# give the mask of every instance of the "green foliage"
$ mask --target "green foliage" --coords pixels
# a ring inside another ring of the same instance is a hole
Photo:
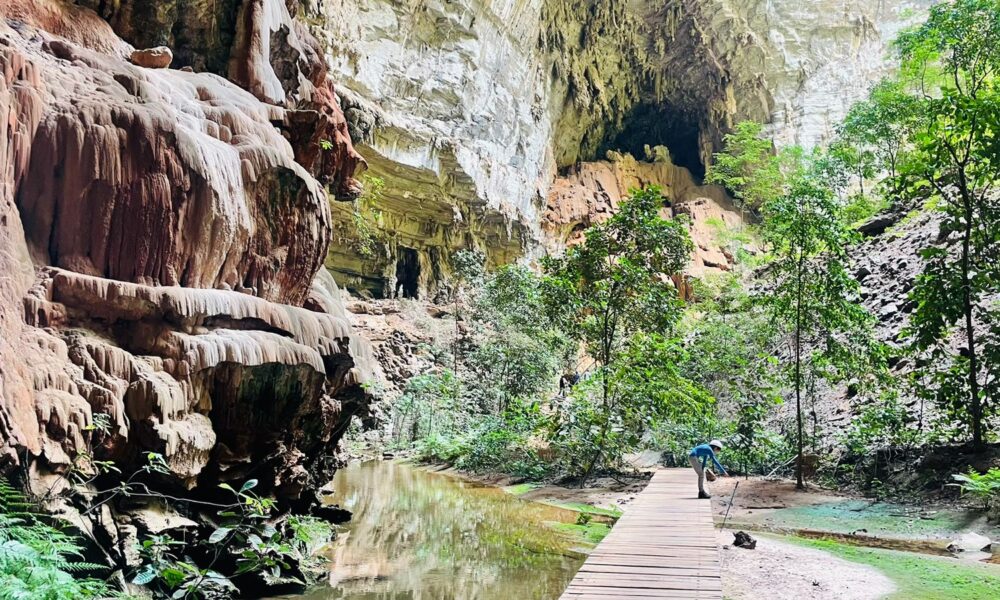
[[[593,377],[576,386],[559,415],[553,439],[564,473],[585,478],[594,468],[598,460],[607,467],[620,468],[622,456],[643,446],[647,433],[661,423],[697,426],[711,419],[712,397],[700,387],[682,375],[679,366],[685,351],[677,340],[655,335],[637,334],[627,346],[622,355],[606,368],[604,377]],[[605,379],[609,394],[604,395]]]
[[[847,363],[857,355],[848,341],[868,339],[867,335],[856,335],[865,331],[869,318],[857,301],[858,285],[848,270],[847,249],[856,237],[846,221],[842,202],[838,201],[834,191],[844,183],[832,175],[835,162],[828,153],[816,152],[808,156],[799,148],[789,148],[774,156],[763,156],[764,142],[756,125],[739,126],[732,143],[717,158],[722,164],[739,165],[738,173],[732,169],[719,172],[725,183],[745,198],[753,198],[761,218],[760,233],[771,253],[764,271],[767,283],[757,298],[769,309],[775,323],[791,340],[787,373],[796,400],[798,460],[796,469],[800,487],[802,483],[802,457],[805,438],[802,415],[802,393],[807,379],[836,377],[849,369]],[[755,431],[766,407],[758,401],[743,406],[742,432]]]
[[[456,464],[460,468],[475,472],[504,472],[515,476],[537,480],[547,475],[550,470],[550,465],[541,459],[537,453],[535,434],[542,429],[544,420],[537,406],[527,406],[518,402],[513,405],[501,416],[486,416],[471,429],[466,440],[466,450]]]
[[[232,495],[233,502],[218,512],[215,528],[207,538],[196,543],[176,540],[166,535],[155,535],[142,541],[138,549],[144,563],[133,576],[133,583],[147,586],[161,597],[215,600],[227,599],[239,594],[239,590],[230,578],[250,575],[257,576],[268,586],[292,583],[305,584],[300,575],[312,580],[321,573],[324,562],[318,552],[333,539],[332,525],[314,517],[297,515],[281,518],[275,517],[276,505],[274,500],[254,493],[258,481],[250,478],[238,490],[225,483],[218,486]],[[208,555],[208,566],[204,567],[187,555],[180,555],[181,551],[199,545],[203,555]],[[225,575],[217,565],[234,565]]]
[[[177,553],[186,546],[184,542],[174,540],[164,535],[156,535],[142,541],[139,547],[139,553],[144,563],[134,576],[132,582],[137,585],[148,586],[158,597],[203,599],[210,600],[225,600],[234,596],[238,591],[235,585],[224,575],[211,569],[201,569],[189,558],[179,559]]]
[[[356,240],[354,244],[355,250],[362,256],[366,258],[373,258],[377,254],[379,243],[383,241],[383,235],[380,230],[381,212],[378,206],[383,197],[385,184],[383,179],[366,173],[361,176],[361,181],[363,192],[353,203],[352,210],[352,221],[355,228]]]
[[[474,385],[478,393],[476,400],[485,412],[503,413],[515,400],[535,397],[549,388],[562,363],[558,354],[551,351],[553,341],[526,332],[514,330],[501,337],[491,336],[476,347],[468,357],[468,366],[476,378],[474,382],[481,385]]]
[[[456,434],[450,434],[431,433],[416,441],[414,445],[417,457],[421,460],[429,462],[453,463],[467,452],[464,438]]]
[[[1000,207],[994,188],[1000,176],[1000,88],[997,81],[1000,53],[996,40],[1000,30],[1000,4],[995,0],[959,0],[934,6],[926,23],[901,35],[897,42],[903,65],[901,84],[916,106],[920,119],[914,127],[897,133],[897,142],[908,150],[892,183],[906,202],[933,202],[942,217],[942,231],[948,234],[944,242],[921,250],[924,267],[910,296],[916,304],[910,328],[913,351],[926,354],[922,371],[924,396],[937,402],[978,448],[985,444],[989,420],[996,414],[1000,385],[990,366],[1000,360],[1000,319],[993,299],[1000,290],[1000,228],[995,227]],[[956,352],[951,341],[954,330],[962,337],[962,348]]]
[[[467,364],[472,376],[469,383],[470,393],[476,395],[476,402],[486,413],[501,414],[516,400],[529,401],[546,392],[567,361],[573,349],[571,341],[561,330],[558,322],[551,319],[544,301],[543,281],[528,268],[520,265],[508,265],[493,273],[475,293],[472,312],[476,341],[475,347],[467,356]]]
[[[84,575],[90,573],[106,571],[107,566],[83,562],[83,549],[80,538],[48,524],[24,495],[12,486],[4,479],[0,479],[0,600],[70,600],[108,597],[110,592],[105,582]]]
[[[733,132],[724,136],[724,151],[714,155],[714,162],[709,168],[706,177],[707,182],[721,185],[732,191],[743,207],[755,212],[761,208],[766,201],[782,193],[784,182],[781,162],[774,152],[773,144],[762,135],[763,125],[752,121],[745,121],[738,124]]]
[[[955,474],[951,477],[957,482],[952,484],[960,488],[963,494],[971,495],[980,502],[985,510],[1000,513],[1000,469],[992,468],[986,474],[981,474],[971,468],[966,474]]]
[[[476,252],[458,252],[452,261],[461,290],[455,300],[457,308],[469,304],[467,325],[460,340],[456,337],[453,368],[412,378],[394,407],[394,426],[397,444],[404,446],[414,443],[419,457],[425,460],[452,463],[464,469],[479,472],[504,472],[526,477],[542,477],[549,467],[538,457],[534,441],[544,427],[538,404],[538,398],[549,390],[565,362],[572,343],[550,318],[542,302],[542,279],[525,267],[511,264],[487,275],[483,270],[483,254]]]
[[[394,404],[393,429],[396,442],[412,443],[424,436],[433,436],[441,432],[451,432],[466,424],[458,422],[469,412],[460,407],[456,376],[453,371],[445,369],[420,375],[409,379],[401,396]]]
[[[602,459],[614,465],[622,453],[637,444],[638,422],[649,423],[664,406],[663,401],[671,395],[689,409],[708,398],[676,374],[674,355],[663,350],[678,348],[670,338],[680,314],[680,300],[670,277],[684,269],[693,246],[683,221],[659,217],[664,201],[659,189],[652,187],[634,191],[611,219],[588,230],[583,243],[569,249],[562,258],[549,257],[542,263],[546,274],[545,297],[551,313],[563,316],[569,334],[582,342],[597,365],[592,385],[583,386],[573,396],[567,414],[561,418],[557,439],[572,473],[580,476],[582,485]]]
[[[925,438],[923,434],[914,424],[914,419],[907,408],[901,403],[897,394],[891,390],[875,401],[862,408],[852,421],[843,438],[844,445],[851,452],[860,457],[880,451],[890,451],[894,449],[909,450],[922,444]]]
[[[480,281],[485,275],[485,263],[486,257],[483,252],[476,250],[463,249],[456,252],[452,257],[452,265],[454,272],[455,279],[461,284],[474,283]]]
[[[751,472],[774,468],[771,464],[784,446],[779,439],[767,433],[768,420],[775,405],[781,402],[779,364],[773,353],[773,341],[778,332],[771,315],[753,302],[753,298],[745,291],[737,277],[726,275],[699,295],[700,300],[690,311],[683,325],[687,359],[682,366],[685,375],[703,386],[718,402],[718,415],[724,422],[715,426],[726,431],[703,432],[688,441],[696,443],[712,437],[727,437],[727,462],[737,467],[733,471]],[[782,455],[778,460],[779,464],[788,458]],[[683,453],[678,460],[685,460]]]
[[[846,250],[853,239],[850,231],[844,224],[831,191],[809,174],[803,173],[792,182],[788,193],[770,200],[763,208],[765,237],[773,248],[773,261],[767,266],[770,286],[765,292],[764,298],[776,318],[777,323],[785,328],[792,340],[792,359],[789,365],[789,375],[795,394],[799,460],[796,471],[800,487],[802,482],[801,458],[804,444],[802,398],[806,370],[823,377],[831,374],[829,367],[837,368],[837,359],[851,355],[843,346],[845,338],[850,339],[866,325],[867,315],[857,302],[857,283],[848,270]]]
[[[861,183],[883,172],[888,173],[890,179],[896,177],[900,164],[906,160],[906,137],[917,126],[920,116],[919,101],[907,91],[900,82],[888,79],[880,82],[872,88],[867,99],[855,104],[848,113],[838,132],[845,144],[841,145],[843,162],[858,178]]]

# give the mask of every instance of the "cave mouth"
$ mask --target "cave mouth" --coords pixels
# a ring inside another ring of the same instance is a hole
[[[395,297],[402,298],[416,299],[418,296],[420,273],[419,257],[417,251],[413,249],[404,247],[400,247],[397,254],[396,269],[396,278]]]
[[[623,120],[622,125],[617,132],[612,132],[607,136],[607,140],[599,149],[599,156],[604,156],[610,150],[630,153],[635,158],[642,160],[646,157],[645,147],[663,146],[669,149],[672,160],[675,165],[687,168],[698,181],[704,180],[706,170],[702,160],[699,140],[700,136],[699,119],[688,111],[678,109],[668,104],[642,103],[633,108]]]

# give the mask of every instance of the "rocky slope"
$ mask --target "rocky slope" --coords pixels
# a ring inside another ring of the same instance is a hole
[[[378,296],[395,294],[398,262],[418,262],[421,293],[427,297],[447,282],[449,252],[469,244],[487,250],[494,264],[539,247],[549,191],[561,170],[581,162],[605,159],[606,150],[624,150],[642,159],[644,146],[667,146],[675,163],[698,175],[732,123],[750,118],[772,123],[772,133],[778,142],[812,144],[826,137],[850,105],[888,68],[887,41],[931,0],[824,0],[806,3],[783,0],[655,0],[598,2],[593,0],[309,0],[303,12],[322,45],[336,77],[355,144],[387,186],[378,207],[382,237],[376,255],[365,259],[353,251],[351,212],[345,208],[334,215],[337,232],[327,263],[340,284]]]
[[[354,173],[359,161],[315,42],[282,1],[191,2],[152,3],[43,0],[0,0],[0,168],[4,169],[0,197],[0,468],[26,466],[37,489],[52,491],[53,474],[93,473],[95,460],[112,460],[126,475],[145,464],[147,451],[163,454],[170,472],[155,483],[161,489],[211,495],[219,482],[258,478],[261,490],[293,503],[327,482],[338,462],[336,444],[354,415],[366,415],[369,397],[361,386],[373,376],[369,346],[349,327],[336,285],[322,266],[332,232],[328,193],[347,198],[356,192]],[[172,69],[144,68],[130,62],[162,65],[169,51],[133,52],[158,43],[174,48]],[[134,525],[103,521],[109,539],[116,540]]]

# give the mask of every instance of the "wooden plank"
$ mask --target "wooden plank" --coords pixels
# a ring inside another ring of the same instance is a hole
[[[710,503],[695,498],[692,472],[684,469],[658,470],[647,486],[626,510],[610,533],[588,558],[562,596],[562,600],[652,599],[722,600],[719,554]]]

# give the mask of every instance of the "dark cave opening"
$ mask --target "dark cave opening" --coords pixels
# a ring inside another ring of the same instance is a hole
[[[419,258],[416,250],[404,247],[398,247],[396,267],[396,281],[395,296],[398,298],[409,298],[414,299],[418,296],[420,272]]]
[[[599,156],[604,156],[608,150],[627,152],[639,160],[646,159],[645,147],[664,146],[668,148],[674,164],[688,169],[698,181],[702,181],[705,175],[705,168],[700,154],[698,117],[665,104],[642,103],[633,108],[623,121],[623,126],[616,132],[612,132],[599,151]]]

